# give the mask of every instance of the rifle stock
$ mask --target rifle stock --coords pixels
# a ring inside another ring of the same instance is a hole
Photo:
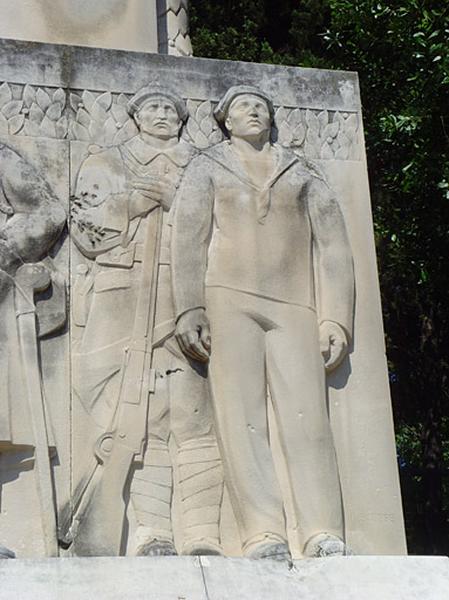
[[[125,352],[120,391],[116,410],[110,430],[99,438],[95,451],[98,463],[94,473],[88,482],[75,513],[71,530],[73,541],[72,552],[77,555],[88,556],[115,556],[119,554],[122,539],[125,508],[124,492],[132,464],[137,457],[143,454],[147,428],[149,397],[153,387],[153,375],[151,371],[152,344],[156,299],[157,279],[159,262],[162,227],[162,208],[158,207],[148,215],[141,280],[134,323],[132,340]]]

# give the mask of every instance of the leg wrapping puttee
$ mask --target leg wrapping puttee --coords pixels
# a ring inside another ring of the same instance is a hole
[[[223,475],[221,462],[216,444],[193,447],[185,447],[179,450],[178,457],[180,496],[184,542],[182,550],[182,554],[221,554],[219,528],[220,514],[223,492]]]

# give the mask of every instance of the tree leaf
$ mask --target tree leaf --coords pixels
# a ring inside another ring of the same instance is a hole
[[[353,139],[358,128],[358,119],[356,114],[352,114],[348,116],[348,117],[345,121],[344,127],[344,131],[348,138]]]
[[[137,134],[137,127],[133,119],[129,119],[122,128],[119,129],[114,137],[113,142],[114,145],[118,145],[124,143],[133,137]]]
[[[21,111],[23,106],[23,101],[21,100],[13,100],[9,102],[8,102],[3,106],[2,111],[2,112],[7,119],[9,119],[14,116],[18,115]]]
[[[84,126],[77,122],[72,122],[69,127],[70,135],[71,139],[75,140],[84,141],[90,141],[90,137],[88,131]]]
[[[119,122],[122,127],[130,118],[130,117],[125,107],[121,105],[117,104],[113,104],[111,107],[111,112],[117,124]]]
[[[340,127],[340,123],[337,120],[331,123],[330,123],[324,127],[323,131],[321,136],[323,140],[328,142],[329,144],[328,138],[332,139],[335,138],[338,132]]]
[[[284,120],[278,129],[279,138],[278,138],[280,143],[285,146],[291,146],[293,139],[293,133],[291,128],[287,120]]]
[[[290,113],[288,117],[288,122],[293,131],[298,126],[301,122],[302,124],[301,112],[299,109],[295,109],[290,112]]]
[[[317,118],[319,122],[320,128],[320,132],[322,135],[322,133],[329,122],[329,115],[327,110],[323,110],[318,114]]]
[[[75,112],[76,113],[77,112],[79,108],[79,104],[82,103],[82,99],[78,94],[72,93],[70,95],[70,105]]]
[[[308,131],[311,131],[318,135],[319,134],[320,126],[319,120],[314,112],[308,109],[307,108],[305,117],[308,128]]]
[[[119,105],[125,107],[123,108],[127,108],[128,103],[128,99],[126,95],[121,93],[117,98],[116,103]]]
[[[96,106],[100,106],[104,112],[108,112],[110,110],[112,102],[112,96],[110,92],[106,92],[97,97],[94,103],[94,107]]]
[[[58,88],[54,93],[52,99],[54,103],[59,103],[61,106],[63,110],[66,104],[66,92],[62,88]]]
[[[56,138],[56,132],[55,123],[51,120],[45,115],[40,125],[40,133],[43,137]]]
[[[195,118],[198,123],[201,123],[205,118],[209,118],[211,117],[212,109],[210,101],[203,101],[199,106],[195,115]]]
[[[12,94],[11,90],[9,86],[5,81],[0,87],[0,107],[3,107],[4,105],[12,100]]]
[[[8,121],[0,111],[0,134],[3,134],[8,135],[9,133]]]
[[[61,116],[61,118],[56,122],[55,126],[56,136],[58,139],[62,139],[66,138],[68,131],[68,120],[66,116]]]
[[[104,122],[99,122],[95,120],[92,120],[88,130],[89,132],[90,138],[93,142],[97,144],[104,145],[105,143],[105,129]]]
[[[63,109],[63,105],[62,104],[58,102],[54,102],[47,110],[46,115],[50,120],[54,121],[58,121],[62,114]]]
[[[30,109],[29,116],[29,120],[39,126],[43,119],[45,115],[43,111],[40,107],[36,102],[33,102]]]
[[[92,119],[91,118],[90,114],[83,108],[79,108],[79,109],[76,115],[76,120],[85,127],[89,128]]]
[[[325,141],[322,145],[321,150],[321,158],[324,159],[333,159],[334,155],[329,143]]]
[[[23,131],[24,135],[31,137],[36,137],[40,136],[40,131],[39,124],[29,120],[26,120],[24,126]]]
[[[301,146],[303,143],[305,139],[306,134],[306,130],[304,125],[303,123],[299,123],[299,124],[295,129],[293,133],[293,144],[296,146]]]
[[[117,128],[115,122],[115,120],[111,117],[109,117],[106,122],[104,126],[104,141],[105,145],[112,145],[116,134],[117,132]]]
[[[19,114],[10,118],[8,122],[9,130],[9,134],[11,135],[15,135],[19,133],[23,127],[25,120],[25,115],[21,114]]]
[[[93,107],[95,102],[95,97],[89,90],[85,90],[82,95],[82,102],[84,106],[88,113],[91,113]]]
[[[24,89],[23,98],[24,103],[27,108],[30,108],[33,103],[35,100],[35,91],[33,87],[27,84]]]
[[[39,106],[44,113],[47,110],[51,103],[51,99],[49,95],[46,91],[41,88],[39,88],[36,93],[36,101]]]

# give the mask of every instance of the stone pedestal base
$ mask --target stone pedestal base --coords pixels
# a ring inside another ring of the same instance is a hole
[[[361,600],[449,600],[449,559],[444,557],[367,557],[332,558],[297,561],[292,565],[264,560],[232,559],[216,557],[104,558],[25,560],[10,560],[0,561],[1,600],[77,600],[94,598],[100,600]]]

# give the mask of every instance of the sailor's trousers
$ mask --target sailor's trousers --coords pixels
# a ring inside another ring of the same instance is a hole
[[[211,326],[212,347],[210,374],[216,428],[225,469],[225,479],[242,539],[243,550],[266,536],[286,540],[285,497],[291,492],[300,542],[304,545],[315,533],[324,532],[343,537],[342,503],[336,458],[327,408],[323,359],[320,352],[317,317],[315,310],[221,287],[208,287],[206,291],[206,307]],[[268,386],[288,475],[290,490],[280,488],[271,447],[267,405]]]

